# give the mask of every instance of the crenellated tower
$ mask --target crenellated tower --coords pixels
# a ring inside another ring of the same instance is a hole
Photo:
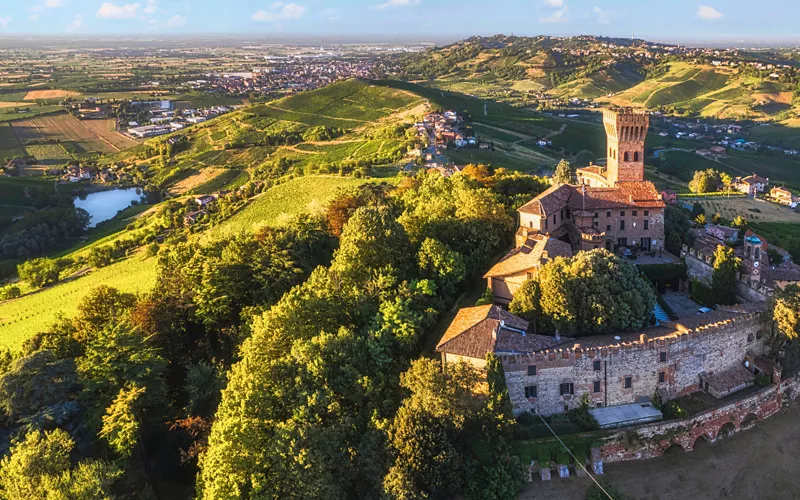
[[[607,159],[606,178],[609,186],[613,186],[619,181],[644,181],[644,145],[649,125],[649,116],[646,111],[629,108],[604,109],[603,120],[607,136]]]

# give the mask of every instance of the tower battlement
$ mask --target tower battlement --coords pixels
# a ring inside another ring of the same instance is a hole
[[[603,111],[603,122],[607,137],[607,175],[608,183],[612,186],[620,181],[644,181],[644,145],[649,125],[649,115],[646,111],[632,108],[611,108]]]

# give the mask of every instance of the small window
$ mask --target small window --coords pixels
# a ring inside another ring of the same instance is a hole
[[[625,229],[625,220],[620,220],[619,223],[619,229],[622,231],[626,230]]]
[[[553,223],[556,224],[557,222],[557,214],[553,214]]]
[[[569,411],[569,407],[568,405],[564,405],[563,407],[563,411],[564,413],[568,413]]]
[[[628,152],[624,152],[623,157],[624,160],[622,161],[629,161],[629,154]]]
[[[573,383],[564,383],[560,384],[560,395],[564,396],[565,395],[570,395],[574,394]]]
[[[662,371],[659,371],[658,374],[658,383],[665,383],[666,376],[666,372]]]
[[[644,216],[649,216],[649,211],[646,210],[643,212]]]
[[[634,161],[637,162],[639,161],[639,154],[638,152],[634,152]]]
[[[659,353],[659,361],[662,362],[662,363],[667,361],[667,352],[665,351],[663,351]]]
[[[632,378],[631,376],[627,376],[624,380],[624,388],[627,389],[631,389],[632,387]]]
[[[529,365],[527,371],[528,376],[535,376],[537,373],[536,369],[536,365]]]
[[[529,280],[534,279],[535,275],[535,273],[533,272],[527,272],[526,275],[527,280]]]
[[[545,229],[548,229],[548,225],[549,219],[545,219]]]
[[[611,211],[607,211],[606,213],[606,217],[611,217]]]
[[[531,386],[527,386],[523,389],[525,389],[525,397],[528,398],[536,398],[537,396],[537,387],[538,386],[535,385]]]
[[[648,230],[649,228],[649,220],[645,219],[644,222],[644,230]]]
[[[602,408],[602,404],[601,402],[597,402],[596,404],[596,408]]]
[[[758,330],[756,334],[756,339],[761,339],[763,335],[763,334],[762,330]]]
[[[753,342],[754,338],[754,336],[751,332],[747,337],[747,342],[749,343]]]
[[[599,216],[599,213],[598,212],[594,212],[594,213],[593,217],[596,218],[600,217]]]
[[[601,392],[601,382],[599,381],[594,381],[593,388],[593,392],[596,393],[597,393]]]
[[[633,211],[632,212],[632,216],[635,216],[633,217],[637,216],[637,213],[639,213],[635,210]]]
[[[593,369],[596,371],[600,371],[602,368],[602,361],[600,360],[595,360],[593,363]]]
[[[620,216],[623,217],[625,216],[625,211],[620,211]]]
[[[609,231],[612,229],[612,226],[609,224],[606,225],[606,230]]]

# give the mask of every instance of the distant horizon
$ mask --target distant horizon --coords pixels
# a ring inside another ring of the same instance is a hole
[[[796,21],[800,16],[800,3],[780,0],[762,0],[758,5],[742,0],[674,0],[659,3],[616,0],[506,0],[500,5],[489,5],[477,0],[256,0],[32,0],[28,2],[7,2],[0,14],[0,36],[140,36],[201,36],[338,37],[456,40],[478,33],[513,33],[524,35],[575,36],[581,34],[621,37],[635,36],[646,40],[701,44],[800,44]]]
[[[353,44],[433,44],[439,46],[453,43],[473,37],[509,36],[530,37],[544,36],[562,38],[589,36],[601,38],[632,39],[642,40],[653,43],[672,44],[694,47],[749,48],[759,49],[800,47],[800,36],[767,38],[763,37],[673,37],[638,35],[576,33],[572,34],[518,33],[470,33],[447,35],[422,33],[413,35],[354,33],[287,33],[269,34],[253,32],[227,33],[168,33],[164,34],[128,33],[49,34],[39,33],[0,33],[0,43],[27,40],[50,40],[64,43],[97,42],[111,42],[115,45],[123,44],[128,41],[152,41],[187,42],[203,40],[212,41],[246,43],[287,43],[301,45],[314,45],[318,43]]]

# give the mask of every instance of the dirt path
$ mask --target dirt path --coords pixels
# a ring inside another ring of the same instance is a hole
[[[517,137],[523,140],[527,140],[536,139],[536,137],[528,135],[514,131],[498,127],[481,122],[477,122],[480,126],[491,129]]]
[[[550,132],[550,133],[545,136],[544,139],[549,139],[558,135],[564,132],[567,127],[567,124],[562,124],[559,130]]]
[[[755,499],[764,500],[797,498],[800,487],[800,428],[797,424],[800,415],[800,406],[795,405],[745,431],[713,444],[700,443],[693,452],[684,453],[679,451],[651,460],[606,464],[606,479],[632,498],[639,499],[668,500]],[[521,500],[582,499],[592,480],[572,478],[565,480],[555,478],[547,484],[536,480],[518,496]]]

